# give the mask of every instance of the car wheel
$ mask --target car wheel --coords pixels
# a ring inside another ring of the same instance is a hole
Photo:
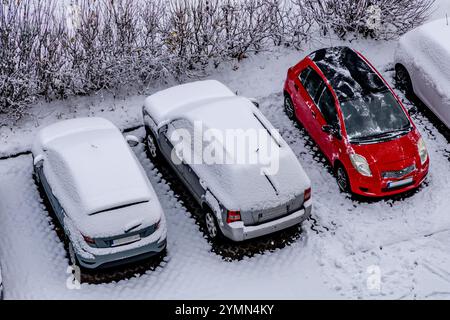
[[[395,69],[396,73],[395,76],[396,83],[398,88],[403,91],[406,95],[409,95],[413,93],[413,88],[411,79],[409,74],[405,67],[402,65],[397,65]]]
[[[285,112],[289,119],[294,120],[295,116],[295,113],[293,103],[291,99],[288,95],[286,95],[284,101],[284,106]]]
[[[158,147],[156,143],[156,139],[152,131],[146,127],[146,144],[151,158],[154,159],[158,157]]]
[[[345,193],[350,193],[351,190],[350,186],[350,182],[347,174],[346,171],[342,165],[339,165],[336,170],[336,179],[340,190]]]
[[[68,249],[69,261],[71,266],[78,266],[78,261],[76,257],[75,251],[72,242],[70,240],[66,240],[68,243]]]
[[[219,239],[220,235],[220,231],[216,218],[212,212],[211,211],[207,211],[204,217],[206,229],[208,235],[211,240]]]
[[[34,168],[33,175],[33,177],[35,181],[37,184],[38,185],[42,184],[41,183],[40,178],[36,170],[36,168]]]

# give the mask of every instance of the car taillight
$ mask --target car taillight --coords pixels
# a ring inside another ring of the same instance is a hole
[[[227,214],[227,223],[233,223],[231,222],[241,221],[241,218],[240,211],[228,211]]]
[[[88,236],[83,235],[83,237],[86,243],[87,243],[91,245],[95,245],[95,240]]]
[[[308,201],[311,197],[312,192],[311,188],[309,188],[305,190],[304,193],[304,201]]]

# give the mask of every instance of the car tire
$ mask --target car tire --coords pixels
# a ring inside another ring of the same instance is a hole
[[[70,265],[74,266],[78,266],[78,260],[76,256],[74,248],[72,243],[70,240],[66,239],[68,250],[68,256]]]
[[[218,224],[217,219],[210,209],[204,214],[204,217],[205,229],[209,239],[210,239],[214,241],[222,238],[222,236],[220,228]]]
[[[294,120],[295,118],[295,113],[294,106],[292,100],[289,95],[286,94],[284,100],[284,110],[286,114],[290,120]]]
[[[351,189],[350,182],[348,175],[345,169],[342,165],[338,164],[336,168],[335,173],[338,186],[341,192],[346,193],[351,193]]]
[[[67,235],[65,240],[67,245],[68,250],[69,266],[72,267],[72,271],[74,276],[77,281],[81,284],[83,280],[82,281],[83,273],[82,268],[76,256],[74,248],[72,242],[68,239]]]
[[[39,176],[37,172],[35,166],[33,172],[33,177],[35,181],[38,186],[41,186],[41,181]]]
[[[409,95],[413,94],[413,88],[411,78],[408,71],[407,70],[403,65],[399,64],[395,66],[395,79],[397,87],[401,90],[407,95]]]
[[[148,153],[152,159],[155,159],[159,157],[159,151],[158,146],[156,142],[156,138],[152,131],[146,126],[145,125],[146,135],[146,144],[145,142],[148,152]]]

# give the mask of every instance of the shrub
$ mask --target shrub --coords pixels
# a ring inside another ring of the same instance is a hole
[[[340,38],[344,39],[349,35],[360,35],[367,37],[378,39],[393,39],[403,34],[409,30],[423,23],[428,17],[431,8],[436,0],[296,0],[303,2],[308,13],[318,24],[324,32],[334,31]]]
[[[245,58],[251,51],[256,53],[274,46],[291,46],[298,49],[310,38],[311,31],[316,23],[326,32],[335,31],[343,38],[350,32],[378,38],[388,38],[402,33],[423,22],[434,0],[218,0],[71,0],[70,4],[56,0],[1,0],[0,5],[0,116],[10,122],[21,117],[29,105],[38,99],[59,99],[74,95],[84,95],[100,90],[116,91],[128,87],[142,87],[172,78],[179,80],[199,77],[205,74],[210,66],[216,67],[223,61]],[[374,28],[373,17],[380,27]]]

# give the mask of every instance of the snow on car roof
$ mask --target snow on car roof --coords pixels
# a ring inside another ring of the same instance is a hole
[[[415,62],[423,68],[425,73],[432,75],[433,80],[440,89],[442,94],[449,97],[448,90],[444,84],[450,82],[450,26],[444,18],[423,25],[409,32],[402,37],[399,44],[406,47],[415,58]]]
[[[148,181],[121,133],[114,125],[105,119],[95,118],[66,120],[42,129],[39,133],[34,153],[40,147],[45,155],[44,170],[49,179],[57,197],[63,203],[73,207],[73,210],[85,215],[90,215],[98,212],[136,203],[147,201],[151,200],[151,194]]]
[[[198,81],[184,84],[160,91],[148,97],[145,102],[145,107],[151,115],[154,121],[159,124],[167,119],[168,114],[174,114],[178,108],[183,107],[192,103],[204,100],[225,97],[231,97],[236,95],[231,90],[221,83],[215,80],[207,80],[205,81]]]
[[[347,47],[332,47],[318,50],[314,52],[309,56],[326,77],[337,96],[340,102],[351,100],[355,97],[362,96],[373,93],[381,92],[387,90],[385,83],[371,67],[353,50]]]
[[[237,96],[222,84],[216,81],[203,81],[186,84],[166,90],[147,99],[146,108],[158,124],[174,120],[187,121],[192,125],[200,121],[204,130],[213,129],[212,135],[229,133],[230,129],[242,130],[243,135],[246,130],[255,129],[258,134],[266,132],[266,136],[269,143],[258,141],[259,144],[252,149],[244,150],[248,153],[264,155],[267,162],[279,162],[279,169],[275,174],[268,176],[261,172],[266,166],[260,163],[240,164],[233,159],[232,164],[191,164],[192,168],[201,179],[206,182],[210,191],[229,209],[250,210],[258,208],[268,208],[276,206],[302,194],[310,184],[309,179],[290,148],[276,132],[271,124],[253,104],[249,99]],[[220,144],[221,139],[215,139],[215,150],[220,147],[228,155],[238,156],[233,145],[226,144]]]

